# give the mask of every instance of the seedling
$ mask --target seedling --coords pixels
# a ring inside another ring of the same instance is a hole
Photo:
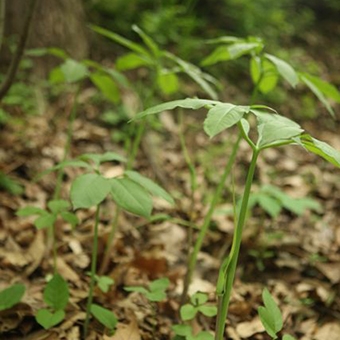
[[[107,276],[101,276],[95,275],[95,279],[97,283],[98,286],[102,292],[107,293],[112,285],[114,284],[114,280],[111,278]]]
[[[257,161],[259,154],[264,150],[268,148],[276,147],[293,144],[303,147],[304,149],[322,157],[334,165],[340,167],[340,152],[334,149],[326,143],[320,141],[305,133],[301,127],[296,123],[289,119],[281,116],[274,110],[268,107],[261,105],[239,106],[228,103],[222,103],[217,101],[198,99],[186,99],[161,104],[157,106],[150,108],[138,114],[136,118],[140,118],[167,110],[171,110],[177,107],[189,109],[198,109],[204,107],[208,109],[207,117],[204,122],[204,130],[211,138],[215,136],[226,129],[236,125],[238,128],[242,137],[248,144],[252,150],[252,158],[249,167],[247,176],[240,210],[236,220],[235,230],[231,249],[229,254],[222,263],[220,268],[216,291],[218,298],[218,310],[215,340],[223,340],[225,325],[229,305],[231,290],[233,285],[242,238],[242,233],[248,208],[248,203]],[[250,115],[256,122],[258,139],[253,142],[250,132],[251,126],[247,119]]]
[[[269,336],[271,336],[273,340],[278,338],[278,333],[282,330],[283,326],[283,320],[281,312],[278,306],[266,287],[263,291],[262,295],[264,306],[260,306],[258,309],[258,313],[260,317],[262,323],[265,329]],[[285,334],[281,340],[297,340],[290,335]]]
[[[36,315],[36,321],[42,326],[46,329],[48,329],[60,323],[65,317],[65,309],[68,303],[69,299],[69,291],[67,283],[60,274],[54,274],[53,278],[48,282],[45,288],[43,296],[44,302],[49,306],[48,310],[47,308],[39,309]]]
[[[195,335],[193,335],[191,326],[187,325],[174,325],[172,328],[176,335],[173,339],[174,340],[213,340],[214,336],[210,333],[206,331],[202,331]]]
[[[22,284],[15,284],[5,289],[0,292],[0,311],[12,308],[12,307],[20,302],[24,294],[26,289],[24,285]]]

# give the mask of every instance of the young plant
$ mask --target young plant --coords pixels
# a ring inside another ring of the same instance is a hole
[[[264,306],[260,306],[258,309],[258,313],[261,321],[268,335],[274,340],[278,338],[278,333],[282,330],[283,326],[283,321],[282,314],[278,306],[273,298],[266,287],[263,291],[262,295]],[[285,334],[281,340],[297,340],[290,335]]]
[[[218,310],[215,340],[222,340],[224,337],[224,332],[226,319],[241,245],[243,228],[245,223],[248,207],[248,203],[255,171],[257,160],[261,152],[265,149],[294,144],[300,146],[306,150],[318,155],[334,165],[340,167],[340,152],[334,149],[326,143],[320,141],[305,133],[301,127],[295,122],[276,113],[276,111],[268,107],[261,105],[240,106],[216,101],[199,99],[189,99],[179,100],[162,104],[148,109],[140,113],[136,117],[137,119],[166,110],[171,110],[177,107],[189,109],[198,109],[204,107],[208,109],[207,117],[204,122],[204,129],[208,136],[212,138],[224,130],[233,126],[237,126],[243,139],[247,142],[253,152],[247,175],[242,200],[241,207],[237,217],[231,249],[229,254],[223,261],[220,268],[216,291],[218,298]],[[257,140],[254,142],[251,136],[255,135],[250,133],[251,126],[248,120],[248,116],[252,116],[256,123]]]
[[[36,321],[42,326],[46,329],[48,329],[60,323],[65,317],[65,309],[68,303],[69,299],[69,291],[67,282],[63,278],[60,274],[55,274],[52,278],[47,284],[44,290],[43,296],[44,302],[50,307],[37,310]]]
[[[12,308],[12,307],[20,302],[24,294],[26,289],[24,285],[22,284],[15,284],[1,291],[0,292],[0,311]]]

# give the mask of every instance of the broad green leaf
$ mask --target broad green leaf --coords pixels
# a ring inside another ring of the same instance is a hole
[[[154,57],[158,58],[160,56],[161,52],[158,47],[157,45],[151,37],[149,36],[141,29],[136,25],[133,25],[132,28],[142,39],[144,43],[150,50],[154,56]]]
[[[267,60],[263,60],[261,64],[261,72],[260,81],[258,85],[259,90],[264,94],[268,93],[273,90],[276,86],[278,81],[278,74],[276,69],[274,65],[268,61]]]
[[[144,295],[145,295],[150,292],[145,288],[140,286],[127,286],[129,287],[124,287],[124,290],[128,292],[135,292],[140,293]]]
[[[114,178],[110,179],[111,191],[112,196],[118,206],[132,213],[148,218],[150,217],[152,209],[152,200],[149,194],[142,186],[127,178],[122,178],[118,179]]]
[[[118,321],[116,317],[113,312],[96,304],[91,304],[90,310],[92,315],[103,325],[110,330],[114,330],[116,326]]]
[[[190,326],[188,325],[176,325],[172,326],[173,331],[178,335],[188,337],[186,336],[191,336],[192,331]]]
[[[93,83],[107,99],[116,104],[120,101],[120,95],[119,90],[116,84],[112,79],[111,77],[101,72],[97,72],[91,74],[90,78]]]
[[[296,340],[296,338],[290,335],[286,334],[285,334],[282,339],[283,340]]]
[[[137,53],[150,57],[150,55],[147,50],[140,45],[121,36],[115,33],[101,27],[93,25],[89,25],[92,30],[108,38],[125,47]]]
[[[212,100],[198,99],[187,98],[185,99],[172,101],[163,103],[149,108],[137,114],[132,120],[140,119],[146,116],[154,114],[160,113],[167,110],[172,110],[178,107],[189,109],[197,110],[198,109],[208,105],[214,105],[221,102],[214,101]]]
[[[213,52],[204,59],[203,60],[201,63],[202,66],[208,66],[213,65],[217,63],[222,61],[226,61],[230,59],[230,56],[228,51],[227,46],[218,46]]]
[[[35,227],[38,229],[49,228],[53,227],[54,224],[56,220],[56,215],[52,213],[50,213],[44,212],[46,213],[42,215],[37,218],[34,222]]]
[[[91,160],[96,166],[99,166],[101,163],[106,162],[115,161],[122,162],[126,162],[126,158],[116,153],[112,152],[107,152],[103,154],[90,153],[84,154],[78,157],[81,159],[87,161]]]
[[[25,292],[26,287],[22,284],[15,284],[5,289],[0,292],[0,311],[8,309],[20,302]]]
[[[257,144],[258,147],[263,148],[276,145],[284,141],[290,140],[295,137],[299,136],[303,131],[299,125],[291,120],[285,117],[281,116],[277,114],[270,114],[255,110],[251,111],[257,116],[258,124],[257,128],[259,137]]]
[[[63,310],[67,306],[69,298],[69,292],[68,285],[64,278],[59,274],[54,274],[53,278],[48,282],[45,289],[43,294],[45,303],[51,307],[55,310]]]
[[[329,113],[334,117],[335,115],[334,111],[331,106],[324,94],[323,89],[323,88],[319,86],[321,84],[317,84],[311,80],[311,77],[307,78],[305,74],[300,74],[300,78],[315,95],[321,102],[326,108]]]
[[[190,302],[191,300],[192,304],[196,306],[201,305],[207,302],[208,300],[208,295],[206,293],[198,292],[197,292],[190,297]]]
[[[96,279],[98,287],[105,293],[109,292],[110,286],[114,284],[114,280],[110,277],[106,276],[96,276]]]
[[[196,316],[197,312],[197,308],[193,306],[190,304],[184,304],[180,309],[180,315],[182,320],[184,321],[191,320]]]
[[[203,331],[197,334],[197,335],[192,337],[192,340],[214,340],[214,336],[210,333],[206,331]]]
[[[299,79],[297,74],[293,68],[293,67],[283,60],[272,55],[266,53],[265,56],[268,60],[274,64],[277,70],[282,77],[294,88],[295,88],[299,81]]]
[[[42,215],[46,214],[46,210],[36,207],[26,206],[28,207],[20,208],[16,213],[16,215],[22,217],[24,217],[34,215]]]
[[[166,297],[166,293],[163,291],[149,291],[151,292],[147,292],[145,295],[148,300],[154,302],[158,302],[164,300]]]
[[[259,204],[265,212],[266,211],[272,218],[276,218],[278,216],[282,209],[282,207],[278,200],[270,196],[263,193],[260,193],[257,198],[257,200]]]
[[[74,228],[79,224],[79,220],[77,216],[74,213],[66,211],[62,211],[60,214],[61,216],[64,220],[65,221],[71,224],[72,228]]]
[[[179,84],[177,75],[174,73],[166,71],[167,72],[162,72],[158,73],[157,78],[157,83],[162,92],[167,95],[172,94],[177,92],[179,88]]]
[[[212,317],[216,315],[217,315],[217,307],[215,306],[211,306],[203,305],[198,307],[198,311],[199,311],[203,314],[208,317]]]
[[[143,187],[153,195],[159,197],[160,197],[167,201],[171,204],[174,204],[174,201],[172,197],[162,188],[157,184],[150,179],[142,175],[137,172],[128,170],[124,172],[125,176],[126,176]]]
[[[318,77],[310,75],[311,74],[305,73],[301,73],[301,75],[311,83],[321,92],[328,98],[332,99],[338,103],[340,103],[340,93],[338,89],[333,85],[330,83],[325,81]]]
[[[259,306],[258,311],[261,321],[267,332],[271,336],[275,339],[277,338],[276,334],[282,329],[283,324],[282,315],[280,310],[276,303],[267,289],[265,288],[263,291],[262,296],[264,303],[265,307]]]
[[[60,69],[62,72],[64,76],[66,81],[70,83],[73,83],[83,79],[87,77],[89,73],[87,67],[81,63],[75,60],[71,59],[67,59],[60,67]]]
[[[63,310],[59,310],[53,313],[46,309],[41,309],[37,311],[36,317],[35,317],[37,322],[46,329],[49,329],[54,326],[60,323],[65,317],[65,313]]]
[[[246,54],[248,54],[259,47],[260,47],[260,44],[255,42],[241,42],[237,43],[231,44],[229,47],[228,45],[228,50],[230,57],[230,59],[236,59]]]
[[[50,200],[47,205],[50,210],[55,214],[57,214],[62,211],[66,210],[70,208],[70,204],[68,201],[64,200]]]
[[[318,140],[314,138],[309,135],[304,135],[297,139],[300,145],[301,145],[309,151],[322,157],[329,162],[338,167],[340,167],[340,152],[332,147],[328,144],[324,142]]]
[[[248,112],[250,108],[247,106],[237,106],[232,104],[226,103],[218,104],[209,110],[207,117],[204,122],[204,129],[211,139],[213,137],[222,131],[234,125],[241,120],[244,114]]]
[[[213,38],[215,39],[210,39],[205,42],[208,44],[227,44],[244,41],[244,39],[241,39],[237,37],[233,36],[221,36],[223,37]]]
[[[162,278],[155,280],[150,283],[149,286],[150,291],[156,291],[163,290],[163,291],[167,289],[170,283],[169,279],[167,278]]]
[[[74,209],[83,208],[89,208],[96,205],[100,204],[106,197],[110,190],[110,185],[108,180],[97,174],[85,174],[80,176],[74,180],[71,186],[71,194],[70,192],[71,199]]]
[[[153,62],[143,55],[142,56],[138,54],[134,53],[129,53],[127,54],[122,56],[116,59],[116,68],[121,71],[124,71],[133,69],[138,68],[144,66],[149,66],[153,64]]]
[[[250,73],[253,83],[254,84],[256,85],[260,79],[262,71],[261,62],[262,62],[260,57],[258,56],[252,56],[250,60]]]
[[[49,72],[48,79],[49,84],[53,85],[58,84],[64,83],[66,79],[65,80],[65,76],[60,67],[60,66],[54,68]]]

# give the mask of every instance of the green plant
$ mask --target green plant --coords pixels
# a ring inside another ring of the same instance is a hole
[[[283,326],[283,320],[281,312],[278,306],[273,298],[266,287],[263,291],[262,295],[264,306],[258,307],[258,312],[261,321],[268,335],[272,337],[273,340],[278,338],[277,334],[282,330]],[[285,334],[281,340],[296,340],[291,335]]]
[[[24,294],[26,289],[24,285],[22,284],[15,284],[1,291],[0,292],[0,311],[8,309],[20,302]]]
[[[228,103],[223,103],[216,101],[200,99],[189,99],[175,101],[161,104],[150,108],[138,114],[135,119],[138,119],[167,110],[172,110],[178,107],[197,110],[204,107],[208,109],[207,117],[204,122],[204,129],[208,136],[212,138],[226,129],[236,125],[238,128],[242,137],[248,144],[252,151],[252,158],[249,166],[242,199],[241,207],[235,222],[235,228],[232,245],[229,255],[222,262],[216,287],[216,291],[218,298],[218,310],[215,340],[223,340],[226,319],[229,305],[230,297],[236,270],[242,238],[242,233],[246,218],[248,207],[248,203],[257,162],[259,155],[264,149],[293,144],[300,146],[306,150],[318,155],[334,165],[340,167],[340,152],[334,149],[326,143],[320,141],[305,133],[301,127],[296,123],[289,119],[279,115],[276,111],[268,107],[261,105],[239,106]],[[247,121],[250,115],[256,123],[256,127],[257,140],[253,141],[253,133],[250,134],[251,124],[251,120]]]
[[[69,291],[67,283],[60,274],[55,274],[52,278],[47,284],[44,290],[43,297],[44,301],[49,307],[49,309],[45,308],[38,310],[36,316],[36,321],[42,326],[46,329],[48,329],[60,323],[65,317],[65,309],[68,303],[69,299]]]

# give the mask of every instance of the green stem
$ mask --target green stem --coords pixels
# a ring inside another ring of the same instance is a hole
[[[127,169],[132,169],[134,163],[137,155],[142,138],[146,127],[146,121],[145,119],[141,121],[140,121],[136,129],[136,133],[134,137],[129,155],[127,165]]]
[[[222,295],[218,298],[218,312],[217,316],[215,340],[224,340],[224,335],[225,325],[227,316],[231,293],[235,275],[240,248],[241,244],[243,227],[245,222],[248,206],[248,202],[249,198],[254,175],[257,160],[260,150],[256,148],[253,149],[253,154],[247,176],[246,183],[244,190],[239,217],[237,221],[237,225],[234,233],[232,247],[229,255],[230,259],[229,265],[227,269],[224,287],[224,291]]]
[[[86,317],[84,325],[84,339],[86,339],[88,333],[88,329],[90,317],[90,311],[93,299],[93,292],[95,283],[96,267],[97,263],[98,247],[98,233],[99,217],[100,205],[98,204],[96,209],[95,218],[95,222],[93,240],[92,258],[91,261],[91,274],[89,292],[86,308]]]
[[[228,161],[226,165],[223,173],[210,204],[209,209],[205,217],[197,239],[192,252],[190,256],[188,268],[184,282],[184,285],[182,295],[182,301],[186,299],[189,287],[192,280],[192,277],[197,261],[198,254],[201,249],[202,245],[210,224],[215,208],[219,201],[220,200],[225,183],[226,179],[230,173],[232,167],[235,161],[240,142],[242,138],[240,133],[233,147],[232,152]]]

